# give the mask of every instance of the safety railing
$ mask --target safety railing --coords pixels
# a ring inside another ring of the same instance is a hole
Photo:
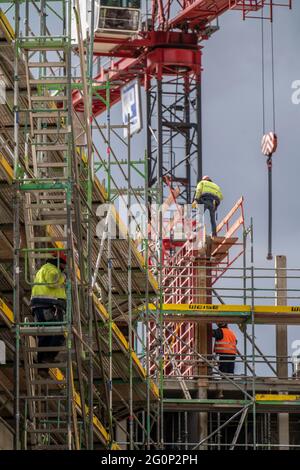
[[[266,20],[273,21],[275,7],[288,7],[290,10],[292,7],[292,0],[281,0],[277,2],[276,0],[229,0],[230,9],[237,10],[241,11],[243,16],[243,20],[248,19],[262,19]]]
[[[248,266],[228,268],[227,272],[218,283],[218,287],[212,285],[213,273],[205,266],[193,266],[193,276],[202,279],[202,284],[191,286],[191,271],[185,266],[175,266],[180,275],[181,285],[175,283],[173,276],[169,272],[166,290],[170,288],[177,292],[165,296],[163,308],[166,321],[163,326],[164,336],[158,339],[162,342],[160,349],[164,351],[164,376],[174,376],[197,377],[198,366],[195,356],[198,347],[197,336],[197,326],[201,320],[209,324],[224,321],[235,324],[240,325],[242,329],[249,325],[283,325],[300,325],[300,319],[300,269],[290,268],[272,268]],[[157,322],[152,321],[150,331],[150,350],[155,358],[155,348],[158,344],[156,334]],[[294,373],[300,369],[294,353],[293,358]],[[158,318],[159,306],[151,312],[153,319]],[[267,356],[262,353],[261,361],[268,365]],[[250,336],[247,332],[246,341],[251,342]],[[154,374],[155,368],[153,363],[151,370]],[[241,337],[246,334],[244,329],[243,333],[239,333]],[[241,355],[246,354],[241,347]],[[245,360],[246,369],[250,370]],[[281,281],[285,283],[281,288]],[[193,297],[189,294],[193,291]],[[212,337],[210,342],[212,346]]]

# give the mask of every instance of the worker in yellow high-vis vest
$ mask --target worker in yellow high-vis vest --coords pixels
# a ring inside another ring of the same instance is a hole
[[[64,252],[54,253],[54,257],[49,257],[37,272],[34,279],[31,296],[31,310],[36,322],[42,323],[55,322],[63,322],[66,310],[66,289],[65,284],[66,278],[64,271],[66,267],[67,259]],[[63,345],[65,339],[63,335],[38,335],[38,352],[37,359],[39,363],[49,363],[54,362],[58,352],[54,349]]]
[[[194,208],[199,204],[204,204],[204,212],[209,209],[211,224],[212,232],[212,236],[216,236],[216,211],[220,203],[223,199],[223,195],[221,190],[219,186],[211,180],[210,176],[204,176],[197,186],[194,199],[192,206]]]

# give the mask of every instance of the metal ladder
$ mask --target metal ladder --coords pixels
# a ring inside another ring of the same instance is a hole
[[[38,323],[32,317],[29,321],[20,315],[17,327],[25,370],[26,393],[20,396],[25,403],[28,414],[25,421],[25,432],[29,436],[30,447],[34,449],[70,449],[79,447],[79,443],[76,412],[73,402],[74,388],[72,366],[72,291],[70,273],[73,264],[72,199],[71,179],[72,175],[71,156],[74,148],[71,121],[71,85],[68,38],[64,37],[54,40],[49,36],[19,38],[19,46],[23,54],[25,65],[28,100],[28,108],[19,113],[25,115],[25,121],[29,123],[27,138],[28,145],[25,160],[26,171],[18,181],[20,198],[23,204],[26,236],[26,248],[20,248],[20,255],[25,257],[25,279],[32,287],[34,275],[47,258],[51,257],[50,252],[64,250],[68,257],[66,281],[67,302],[66,315],[61,323]],[[65,335],[65,343],[61,346],[38,347],[38,338],[51,335]],[[58,363],[38,363],[36,357],[38,352],[58,352]],[[59,60],[53,60],[53,55],[57,56]]]

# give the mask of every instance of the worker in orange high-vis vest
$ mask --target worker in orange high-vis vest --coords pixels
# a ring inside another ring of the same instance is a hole
[[[220,372],[227,374],[234,374],[235,362],[237,351],[237,339],[235,333],[230,329],[226,323],[219,323],[217,329],[213,329],[213,336],[215,339],[214,352],[219,355],[219,368]]]

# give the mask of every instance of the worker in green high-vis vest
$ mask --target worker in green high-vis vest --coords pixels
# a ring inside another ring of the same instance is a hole
[[[46,263],[42,265],[35,275],[31,296],[31,310],[36,322],[44,323],[63,322],[66,309],[66,290],[65,283],[66,277],[64,273],[67,262],[66,256],[62,251],[53,255],[57,257],[47,259]],[[65,340],[63,335],[38,335],[38,348],[49,348],[49,351],[38,351],[37,359],[39,363],[54,362],[58,352],[56,351],[51,351],[51,347],[62,346]]]

